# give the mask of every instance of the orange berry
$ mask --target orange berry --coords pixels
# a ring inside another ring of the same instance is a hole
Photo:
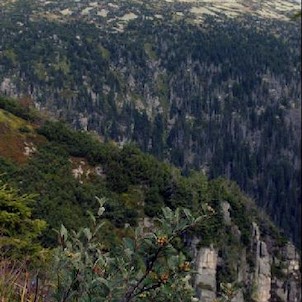
[[[167,273],[165,273],[160,276],[160,281],[163,283],[167,283],[167,282],[169,278],[169,274]]]
[[[168,243],[168,239],[167,236],[161,236],[157,238],[157,244],[160,246],[164,246]]]
[[[92,270],[93,270],[93,272],[97,274],[99,276],[103,276],[104,272],[105,272],[100,266],[96,265],[95,265]]]
[[[179,265],[180,270],[183,271],[187,272],[190,271],[190,263],[187,261],[185,261],[185,262]]]

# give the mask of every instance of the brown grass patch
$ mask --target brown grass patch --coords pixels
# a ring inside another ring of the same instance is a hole
[[[36,148],[40,145],[46,142],[46,140],[44,137],[37,134],[33,126],[24,120],[17,117],[4,111],[5,110],[0,110],[0,156],[11,160],[19,164],[24,164],[28,160],[28,156],[25,153],[25,148],[27,144]]]

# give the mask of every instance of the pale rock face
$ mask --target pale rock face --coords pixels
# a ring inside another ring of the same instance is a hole
[[[81,164],[80,166],[79,164],[78,168],[73,169],[72,171],[74,178],[79,179],[84,173],[84,171]]]
[[[16,91],[16,86],[15,86],[10,78],[4,78],[0,85],[0,91],[12,97],[16,97],[17,96]]]
[[[297,251],[293,245],[289,243],[279,251],[282,255],[282,260],[276,258],[270,249],[270,242],[265,242],[262,238],[259,227],[256,223],[253,223],[252,242],[252,248],[251,252],[255,260],[255,266],[251,271],[247,262],[247,257],[246,250],[242,250],[241,254],[238,254],[237,273],[237,282],[244,284],[239,290],[231,302],[244,302],[244,292],[249,288],[252,293],[252,297],[255,302],[268,302],[272,301],[293,302],[301,302],[301,296],[300,285],[301,281],[299,255]],[[192,238],[191,245],[195,261],[195,268],[198,273],[195,277],[193,284],[200,302],[213,302],[217,297],[216,287],[217,267],[223,264],[223,259],[218,257],[218,251],[212,247],[205,247],[198,249],[197,246],[200,241],[196,238]],[[281,263],[284,268],[284,277],[280,280],[274,275],[272,275],[272,268],[273,256],[275,263],[279,265]],[[228,213],[229,208],[227,204],[222,205],[225,211],[226,217],[228,220]],[[234,234],[234,228],[230,227],[230,231]]]
[[[84,177],[88,178],[90,173],[90,172],[89,168],[85,173],[85,170],[82,168],[85,166],[85,162],[83,161],[80,162],[78,167],[72,170],[72,175],[73,173],[74,178],[79,180],[79,184],[80,182],[82,185],[83,181],[81,180],[83,176]]]
[[[258,225],[254,222],[252,223],[253,229],[253,237],[255,242],[255,240],[258,241],[260,240],[260,231]]]
[[[293,244],[289,243],[288,243],[285,248],[285,254],[287,259],[288,265],[288,273],[290,273],[294,275],[299,271],[300,267],[299,263],[300,257],[297,252]]]
[[[103,168],[100,166],[96,166],[95,168],[95,172],[98,176],[103,177],[105,177],[105,174]]]
[[[196,260],[196,269],[198,272],[195,279],[195,288],[197,288],[197,295],[200,301],[208,302],[212,302],[216,297],[216,274],[218,255],[217,251],[212,247],[208,248],[201,248],[198,253]]]
[[[244,302],[244,296],[242,290],[239,290],[235,296],[231,301],[232,302]]]
[[[283,302],[300,302],[301,300],[301,291],[299,287],[300,282],[299,281],[294,279],[290,279],[285,281],[283,281],[276,279],[278,280],[274,280],[275,286],[275,293],[279,300]]]
[[[79,121],[82,129],[86,131],[88,131],[88,118],[83,116],[84,117],[79,118]]]
[[[256,265],[254,277],[254,281],[256,286],[255,288],[254,297],[255,301],[260,302],[269,302],[271,295],[271,284],[272,280],[271,275],[271,258],[268,252],[266,243],[260,240],[260,233],[258,225],[255,223],[253,223],[253,230],[254,240],[256,247]]]
[[[282,301],[289,302],[297,302],[301,301],[301,289],[299,284],[301,284],[300,265],[300,257],[295,248],[293,244],[289,243],[284,247],[282,252],[283,256],[283,260],[282,262],[284,267],[283,272],[287,277],[285,280],[279,280],[275,278],[274,283],[276,290],[276,294]]]
[[[284,289],[283,282],[279,280],[276,280],[275,282],[277,290],[276,288],[276,294],[280,300],[285,301],[286,301],[287,293],[286,289]]]
[[[230,204],[227,202],[225,201],[221,203],[222,211],[224,220],[227,225],[230,225],[231,223],[230,208]]]
[[[29,143],[25,142],[24,145],[25,145],[24,148],[24,155],[29,157],[30,156],[37,151],[35,146],[31,143]]]
[[[255,288],[253,299],[258,302],[262,302],[277,301],[276,300],[284,302],[296,302],[301,301],[301,291],[300,286],[301,282],[300,267],[300,257],[296,249],[293,244],[289,243],[283,248],[281,248],[282,260],[274,257],[274,263],[279,265],[281,263],[284,268],[282,271],[284,276],[280,278],[272,275],[272,256],[268,250],[266,243],[260,239],[260,231],[257,224],[253,222],[253,241],[256,267],[253,277],[253,281]]]
[[[107,85],[103,85],[103,93],[106,95],[108,95],[111,90],[111,88]]]

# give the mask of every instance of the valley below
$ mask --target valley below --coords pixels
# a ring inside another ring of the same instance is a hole
[[[208,225],[185,239],[185,250],[190,251],[194,265],[201,275],[193,282],[199,300],[209,302],[222,297],[224,288],[220,283],[239,286],[234,302],[248,301],[267,302],[279,301],[296,302],[301,299],[299,254],[301,247],[301,18],[295,17],[302,8],[299,2],[287,0],[270,1],[244,0],[194,0],[127,0],[111,1],[5,0],[0,3],[0,172],[2,179],[25,194],[38,193],[37,204],[33,209],[33,217],[46,221],[48,227],[41,236],[44,246],[55,246],[56,239],[53,232],[63,221],[67,228],[76,228],[87,223],[85,211],[96,208],[94,196],[109,198],[104,218],[109,221],[106,240],[118,244],[127,233],[127,226],[149,225],[164,205],[175,209],[180,206],[187,207],[195,213],[200,213],[201,205],[208,204],[216,213]]]

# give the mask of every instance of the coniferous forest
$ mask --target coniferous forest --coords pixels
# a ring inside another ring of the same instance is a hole
[[[193,302],[296,302],[301,300],[301,133],[301,16],[299,4],[293,0],[227,0],[223,1],[177,0],[97,0],[93,1],[79,0],[1,0],[0,5],[0,301],[5,302]]]
[[[259,204],[296,244],[300,245],[301,223],[301,196],[300,141],[301,125],[300,45],[301,39],[299,22],[257,18],[247,15],[239,19],[232,19],[222,15],[218,18],[209,16],[198,25],[187,22],[185,18],[177,18],[167,9],[162,19],[147,18],[150,9],[143,7],[144,14],[127,23],[123,31],[117,32],[101,19],[99,26],[82,20],[57,22],[30,16],[35,6],[29,0],[5,12],[0,20],[1,32],[0,71],[2,92],[9,95],[25,95],[34,100],[39,108],[67,121],[76,128],[97,132],[105,141],[113,140],[123,144],[127,142],[135,143],[142,151],[151,153],[159,159],[168,161],[181,168],[185,176],[192,169],[202,170],[211,178],[223,176],[236,181],[243,190]],[[127,9],[126,4],[119,9]]]

